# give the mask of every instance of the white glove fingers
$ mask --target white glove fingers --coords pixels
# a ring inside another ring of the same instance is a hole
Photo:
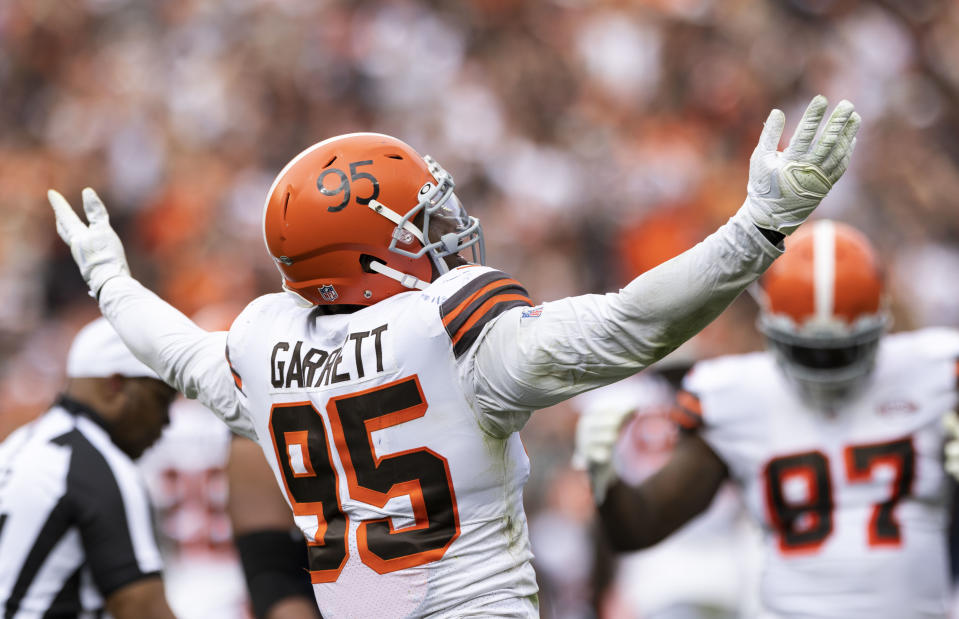
[[[816,95],[810,102],[783,155],[788,159],[795,160],[807,152],[818,130],[828,105],[827,99],[821,95]]]
[[[770,113],[765,122],[756,151],[757,153],[764,152],[772,153],[777,151],[778,147],[785,125],[785,115],[780,109],[773,109]]]
[[[955,479],[959,480],[959,462],[947,461],[944,467],[945,471],[949,474]]]
[[[817,164],[824,161],[833,152],[851,119],[855,112],[853,104],[846,100],[842,100],[836,107],[827,122],[820,138],[806,160]]]
[[[856,136],[861,125],[861,118],[858,113],[854,112],[838,137],[835,145],[821,166],[831,182],[835,183],[842,175],[848,165],[848,161],[855,144]]]
[[[83,189],[82,193],[84,210],[88,221],[90,225],[109,225],[109,217],[105,206],[95,191],[92,188],[88,187]]]
[[[71,244],[71,239],[86,227],[69,203],[60,193],[50,188],[47,194],[48,200],[52,207],[55,214],[57,232],[63,241],[69,245]]]
[[[604,501],[609,488],[616,479],[616,475],[612,468],[608,466],[589,466],[588,473],[590,478],[594,501],[597,506],[601,505]]]
[[[941,420],[943,429],[953,437],[955,438],[959,438],[959,416],[956,411],[949,411],[943,415]]]
[[[850,159],[850,153],[846,152],[832,170],[827,173],[830,182],[834,184],[842,177],[848,167]]]
[[[844,174],[848,168],[855,141],[853,143],[853,147],[845,151],[837,163],[827,172],[827,176],[832,184],[835,184]]]
[[[630,419],[635,412],[635,407],[604,407],[582,413],[576,426],[574,453],[572,462],[573,468],[584,468],[590,464],[602,466],[609,465],[623,425]]]

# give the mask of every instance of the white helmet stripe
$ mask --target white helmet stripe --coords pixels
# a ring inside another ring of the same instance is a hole
[[[835,301],[835,278],[836,256],[835,227],[833,222],[829,220],[815,221],[813,232],[815,313],[818,320],[829,320],[833,317]]]

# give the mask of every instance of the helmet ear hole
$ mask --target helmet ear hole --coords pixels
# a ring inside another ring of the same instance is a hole
[[[382,264],[387,264],[383,260],[374,256],[367,254],[360,254],[359,260],[362,270],[367,273],[376,273],[371,267],[372,262],[378,262]]]

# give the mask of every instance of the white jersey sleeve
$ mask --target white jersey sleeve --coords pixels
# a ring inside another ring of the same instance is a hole
[[[486,429],[500,436],[519,429],[533,410],[550,406],[582,392],[634,374],[674,349],[714,318],[781,253],[758,230],[743,213],[738,213],[715,233],[689,251],[637,278],[618,293],[567,298],[530,310],[522,286],[493,281],[488,285],[500,287],[492,298],[481,300],[491,291],[475,290],[444,311],[444,323],[453,342],[462,380],[469,382],[477,407],[487,416]],[[100,294],[101,309],[136,356],[188,397],[199,399],[237,432],[252,437],[253,427],[243,409],[239,378],[224,361],[225,335],[205,332],[130,277],[118,277],[106,283]]]
[[[136,357],[151,368],[169,384],[189,398],[198,400],[211,410],[235,432],[255,440],[255,432],[247,414],[243,410],[241,392],[226,357],[226,332],[209,332],[200,328],[188,318],[131,277],[121,276],[109,280],[101,290],[99,300],[101,310]]]
[[[550,406],[578,394],[632,375],[669,353],[711,321],[782,253],[770,243],[743,213],[737,213],[719,230],[688,251],[638,277],[618,293],[571,297],[530,309],[515,308],[503,314],[480,335],[472,355],[465,357],[462,369],[464,380],[470,381],[480,409],[488,416],[491,424],[507,432],[520,428],[533,410]]]

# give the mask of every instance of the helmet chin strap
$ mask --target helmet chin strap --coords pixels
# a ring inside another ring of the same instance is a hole
[[[373,260],[369,264],[369,268],[373,271],[395,280],[405,287],[411,289],[417,289],[422,290],[427,288],[430,284],[419,279],[412,275],[404,273],[392,268],[381,262]]]

